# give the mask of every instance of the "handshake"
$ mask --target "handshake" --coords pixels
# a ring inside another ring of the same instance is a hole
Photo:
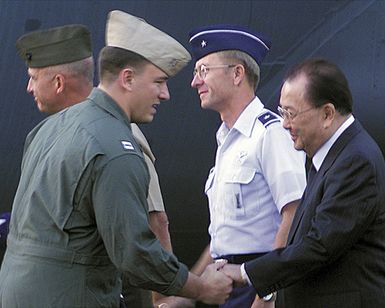
[[[230,294],[232,292],[233,286],[239,287],[248,284],[242,277],[240,269],[240,265],[234,264],[228,264],[226,260],[221,259],[207,266],[203,273],[199,277],[189,272],[189,277],[180,294],[181,297],[174,296],[164,297],[160,299],[156,302],[154,307],[159,308],[195,307],[195,301],[189,298],[194,298],[199,301],[209,304],[223,304]],[[196,287],[192,287],[193,283]]]

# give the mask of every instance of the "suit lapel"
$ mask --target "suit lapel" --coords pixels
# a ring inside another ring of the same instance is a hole
[[[291,243],[298,228],[304,213],[304,211],[307,206],[309,199],[307,196],[312,192],[313,187],[318,186],[314,183],[318,182],[319,172],[317,172],[314,176],[314,177],[310,184],[306,186],[305,190],[301,199],[300,205],[296,211],[288,236],[288,242],[286,243],[290,244]]]
[[[311,205],[309,203],[313,194],[312,192],[316,189],[323,178],[323,176],[330,168],[339,154],[351,139],[363,129],[356,119],[341,135],[336,141],[331,148],[328,153],[320,168],[309,185],[307,185],[303,195],[299,206],[293,219],[293,221],[288,237],[288,244],[292,243],[292,242],[301,222],[303,216],[306,208]]]

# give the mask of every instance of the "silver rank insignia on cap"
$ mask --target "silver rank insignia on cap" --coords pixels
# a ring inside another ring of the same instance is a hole
[[[202,40],[201,45],[202,48],[207,46],[207,42],[204,40]]]

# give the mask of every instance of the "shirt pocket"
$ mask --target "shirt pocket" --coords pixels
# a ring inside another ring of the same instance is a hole
[[[229,172],[227,174],[224,180],[225,184],[224,194],[225,196],[225,201],[228,212],[231,218],[239,219],[243,217],[247,214],[246,203],[246,195],[248,186],[250,185],[254,178],[256,173],[256,170],[257,169],[243,166],[235,168]]]

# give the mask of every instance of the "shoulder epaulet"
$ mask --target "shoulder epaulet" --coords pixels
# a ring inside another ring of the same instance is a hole
[[[268,127],[269,125],[273,123],[278,122],[280,121],[278,117],[273,113],[271,111],[267,111],[263,113],[258,117],[258,120],[265,126],[263,127]]]

